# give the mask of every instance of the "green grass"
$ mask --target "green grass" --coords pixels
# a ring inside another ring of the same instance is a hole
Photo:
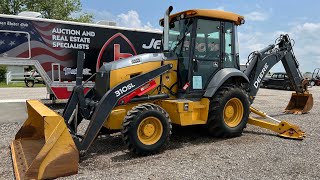
[[[23,82],[14,82],[14,83],[12,82],[7,85],[6,82],[0,82],[0,88],[13,87],[18,87],[16,88],[21,87],[26,87],[25,83]],[[35,84],[34,87],[47,87],[43,84]]]

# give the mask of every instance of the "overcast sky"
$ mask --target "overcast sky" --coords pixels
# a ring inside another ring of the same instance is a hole
[[[81,0],[83,7],[83,11],[95,14],[95,21],[102,20],[109,20],[116,21],[119,26],[149,29],[161,29],[158,24],[158,20],[163,17],[165,11],[171,4],[174,8],[173,13],[184,10],[197,8],[214,9],[218,9],[226,11],[230,11],[245,16],[246,23],[238,28],[239,33],[240,53],[241,63],[245,63],[250,52],[261,49],[272,43],[282,33],[288,33],[295,42],[294,51],[300,64],[300,68],[303,72],[310,71],[317,67],[320,67],[320,14],[319,9],[320,5],[320,1],[312,0],[305,1],[291,0],[249,0],[196,0],[178,0],[174,1],[164,0],[118,0],[114,1],[92,0]],[[275,66],[271,72],[284,71],[280,62],[279,65]]]

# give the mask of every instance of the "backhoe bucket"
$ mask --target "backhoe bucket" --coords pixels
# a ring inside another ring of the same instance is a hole
[[[14,169],[16,179],[47,179],[75,174],[78,172],[79,153],[63,118],[40,102],[35,100],[27,101],[28,118],[16,135],[14,140],[11,144],[11,150]]]
[[[312,94],[302,94],[292,93],[292,95],[288,105],[287,106],[285,110],[285,113],[300,114],[307,113],[312,109],[313,105],[313,99]]]

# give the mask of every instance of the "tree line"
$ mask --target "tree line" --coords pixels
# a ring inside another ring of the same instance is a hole
[[[75,21],[79,22],[92,23],[93,21],[93,14],[85,13],[81,12],[82,10],[82,6],[80,0],[0,0],[0,13],[3,14],[17,15],[19,13],[23,11],[30,11],[39,12],[43,18],[62,20]]]

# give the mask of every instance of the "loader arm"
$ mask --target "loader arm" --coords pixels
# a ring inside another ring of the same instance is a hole
[[[311,110],[313,103],[312,95],[308,93],[307,87],[308,83],[308,80],[304,79],[299,69],[299,65],[295,57],[292,47],[291,41],[288,35],[281,35],[278,39],[277,43],[268,46],[260,51],[253,52],[247,63],[247,67],[244,72],[249,79],[250,83],[247,89],[249,97],[249,102],[252,104],[256,96],[262,82],[268,71],[276,64],[281,61],[288,76],[296,92],[292,97],[286,109],[289,113],[293,113],[298,114],[305,113]]]
[[[84,52],[78,52],[77,77],[77,81],[70,98],[67,103],[62,116],[51,110],[40,102],[36,100],[27,100],[28,118],[20,129],[11,145],[11,149],[15,175],[17,179],[49,179],[62,176],[72,175],[77,173],[78,169],[79,154],[83,155],[88,149],[98,134],[114,107],[125,104],[137,95],[136,91],[142,94],[152,89],[144,87],[146,85],[151,84],[153,89],[156,85],[154,79],[172,69],[173,65],[168,64],[157,67],[143,74],[135,76],[128,80],[122,82],[110,89],[97,101],[91,98],[92,90],[84,94],[82,79],[82,74],[84,58]],[[86,129],[84,136],[77,135],[77,120],[81,121],[83,119],[91,120]],[[165,93],[152,98],[168,98]],[[99,72],[96,76],[106,76],[105,72]]]
[[[133,92],[152,80],[157,77],[168,71],[172,68],[172,64],[168,64],[162,66],[147,73],[136,76],[135,77],[121,83],[111,89],[102,97],[94,111],[91,120],[90,118],[90,123],[87,128],[84,136],[82,140],[78,139],[74,139],[80,153],[84,153],[88,149],[95,138],[98,134],[105,121],[108,117],[114,107],[121,103],[119,100]],[[124,87],[126,87],[127,91],[122,91],[122,93],[116,93]]]
[[[126,103],[121,99],[127,96],[155,78],[171,69],[173,66],[170,64],[164,65],[160,67],[143,74],[134,77],[117,85],[111,89],[108,90],[98,102],[93,102],[94,109],[92,113],[91,111],[92,107],[86,106],[85,97],[82,84],[83,74],[84,52],[78,52],[77,67],[76,86],[75,86],[63,112],[63,117],[68,128],[74,139],[76,145],[81,154],[85,153],[98,134],[105,121],[115,106]],[[87,128],[84,136],[81,140],[77,135],[77,127],[78,123],[77,121],[78,111],[75,115],[74,112],[79,110],[81,118],[90,119],[90,123]],[[106,76],[105,72],[101,72],[96,75],[99,76]],[[73,116],[75,116],[76,121],[73,120]]]

